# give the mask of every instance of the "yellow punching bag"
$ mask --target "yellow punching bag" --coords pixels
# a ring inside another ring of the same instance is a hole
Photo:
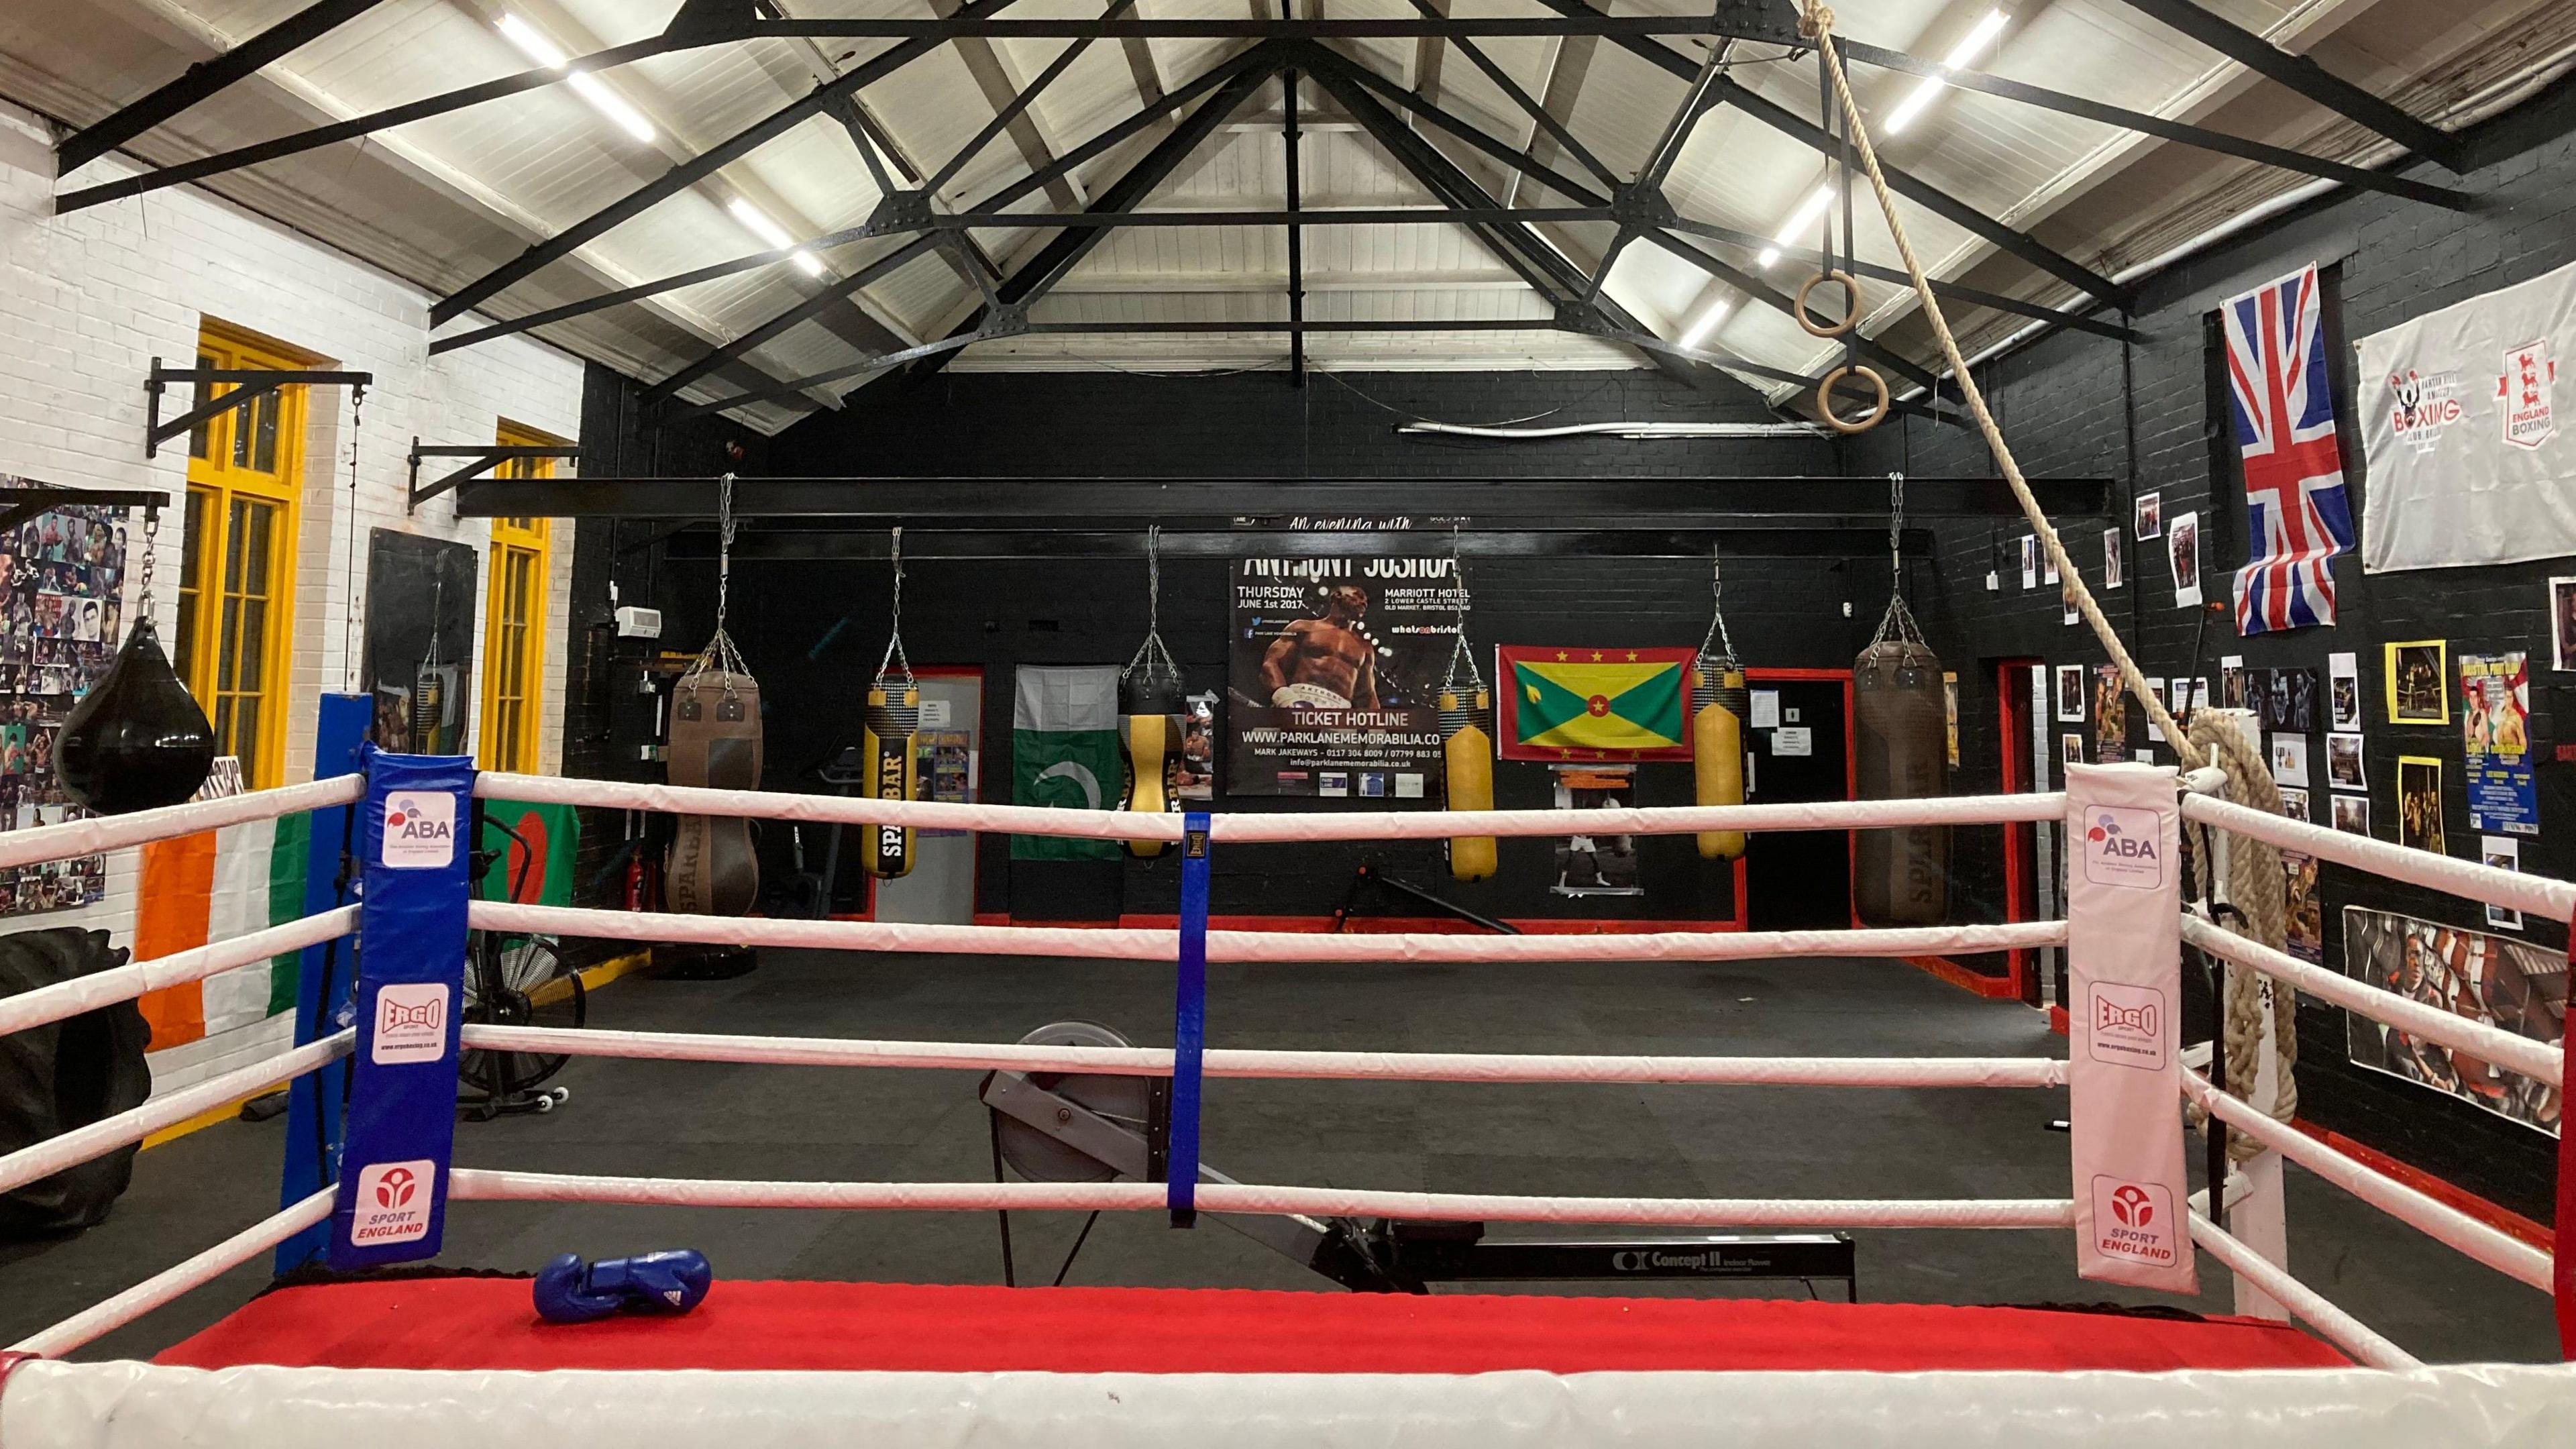
[[[1478,681],[1468,688],[1444,687],[1438,695],[1438,723],[1442,740],[1447,810],[1481,811],[1493,809],[1493,710],[1490,692]],[[1455,880],[1470,881],[1491,877],[1497,869],[1497,840],[1492,836],[1453,837],[1446,841],[1448,869]]]
[[[867,691],[862,730],[866,796],[878,800],[912,800],[918,793],[918,763],[913,741],[921,716],[919,684],[906,673],[899,684],[881,674]],[[872,875],[890,879],[905,875],[914,866],[912,828],[884,823],[874,827],[864,868]]]
[[[1692,737],[1695,772],[1695,802],[1702,806],[1738,805],[1745,801],[1743,729],[1750,703],[1745,674],[1731,657],[1701,653],[1694,661]],[[1746,836],[1741,831],[1704,831],[1696,834],[1698,853],[1705,859],[1737,859],[1746,851]]]
[[[1175,809],[1170,774],[1179,761],[1185,704],[1178,675],[1159,671],[1148,665],[1126,675],[1120,682],[1120,742],[1126,766],[1124,799],[1120,808],[1137,813],[1160,813]],[[1165,852],[1168,843],[1156,840],[1125,840],[1126,853],[1137,858],[1153,858]]]

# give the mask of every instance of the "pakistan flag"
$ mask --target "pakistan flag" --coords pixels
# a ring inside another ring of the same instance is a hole
[[[1016,671],[1013,735],[1013,804],[1092,810],[1115,808],[1123,793],[1123,763],[1116,740],[1118,668],[1111,666],[1046,667],[1022,666]],[[1115,858],[1120,851],[1114,842],[1014,834],[1010,850],[1014,860],[1082,860]]]

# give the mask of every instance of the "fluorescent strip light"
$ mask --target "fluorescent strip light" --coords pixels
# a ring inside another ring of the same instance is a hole
[[[594,108],[639,142],[651,144],[658,132],[644,116],[591,73],[575,71],[568,78],[573,90]],[[497,30],[527,57],[541,67],[563,68],[570,58],[542,34],[514,14],[504,13],[495,23]]]
[[[1836,189],[1830,182],[1818,188],[1775,236],[1778,245],[1764,249],[1756,260],[1762,268],[1768,269],[1780,259],[1783,247],[1800,242],[1821,219],[1836,197]]]
[[[1687,330],[1680,339],[1680,346],[1686,349],[1698,349],[1732,311],[1732,299],[1721,298],[1712,304]]]
[[[743,198],[737,196],[728,201],[727,212],[757,238],[772,248],[783,249],[794,246],[793,238],[773,219]],[[827,269],[819,258],[800,248],[791,255],[794,263],[810,276],[821,278]]]
[[[1994,43],[2009,22],[2007,13],[1999,8],[1989,12],[1945,57],[1942,68],[1944,74],[1969,65]],[[1946,87],[1942,76],[1925,77],[1888,118],[1883,129],[1888,134],[1902,133]]]

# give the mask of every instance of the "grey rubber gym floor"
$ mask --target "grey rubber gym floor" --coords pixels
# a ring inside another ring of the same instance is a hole
[[[2063,1091],[1778,1089],[1211,1081],[1203,1147],[1208,1163],[1246,1181],[1505,1193],[1832,1197],[2067,1196]],[[1212,967],[1210,1041],[1220,1045],[1361,1049],[1752,1054],[2063,1055],[2039,1012],[1981,1000],[1898,963],[1815,960],[1647,966]],[[592,1061],[565,1070],[571,1101],[555,1113],[459,1126],[460,1165],[634,1175],[937,1181],[990,1178],[990,1144],[973,1074]],[[628,977],[592,995],[590,1024],[609,1028],[1007,1042],[1055,1019],[1096,1019],[1143,1045],[1170,1041],[1170,967],[1126,963],[768,952],[754,974],[715,983]],[[527,1271],[564,1250],[600,1256],[693,1245],[726,1277],[996,1283],[1002,1272],[993,1216],[461,1204],[450,1212],[443,1264]],[[75,1312],[272,1211],[284,1129],[276,1124],[225,1123],[140,1155],[133,1187],[103,1226],[70,1240],[0,1247],[0,1344]],[[2292,1269],[2397,1343],[2432,1361],[2556,1358],[2548,1301],[2291,1168]],[[2173,1302],[2079,1281],[2063,1231],[1862,1231],[1857,1236],[1864,1299],[1956,1303]],[[1155,1214],[1110,1214],[1089,1237],[1068,1283],[1333,1289],[1321,1277],[1218,1225],[1174,1232]],[[258,1291],[265,1262],[238,1271],[92,1346],[86,1357],[145,1356],[210,1323]],[[1014,1215],[1022,1282],[1051,1277],[1082,1221],[1079,1214]],[[2203,1258],[2201,1311],[2228,1312],[2228,1275]],[[1567,1284],[1501,1291],[1605,1292],[1612,1286]],[[1759,1286],[1770,1297],[1805,1293],[1792,1283]]]

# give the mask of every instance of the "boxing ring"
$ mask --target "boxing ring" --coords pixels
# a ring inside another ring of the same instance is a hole
[[[2567,1052],[2313,966],[2226,932],[2180,906],[2181,821],[2556,920],[2576,915],[2576,887],[2282,819],[2200,794],[2216,781],[2143,766],[2074,767],[2067,792],[1921,800],[1612,810],[1178,815],[886,801],[476,773],[466,760],[367,753],[356,776],[0,836],[0,866],[63,858],[299,811],[353,825],[361,899],[288,924],[0,1000],[0,1034],[32,1028],[291,950],[356,939],[355,1004],[276,1056],[0,1159],[0,1191],[30,1183],[237,1098],[290,1082],[348,1084],[337,1180],[0,1354],[0,1449],[96,1449],[126,1445],[557,1445],[583,1435],[740,1449],[856,1434],[872,1445],[1315,1444],[1698,1444],[1717,1426],[1744,1440],[1850,1445],[2120,1443],[2557,1445],[2576,1431],[2576,1365],[2423,1365],[2284,1268],[2278,1170],[2230,1174],[2215,1206],[2180,1179],[2184,1101],[2398,1220],[2572,1309],[2566,1263],[2278,1121],[2181,1064],[2180,945],[2562,1090]],[[286,1242],[327,1229],[330,1265],[352,1270],[433,1258],[451,1204],[512,1201],[885,1211],[1062,1210],[1475,1222],[2040,1231],[2074,1240],[2085,1276],[2190,1293],[2195,1249],[2234,1275],[2237,1315],[2034,1325],[2031,1310],[1667,1300],[720,1283],[687,1317],[533,1326],[523,1279],[375,1277],[278,1289],[153,1363],[68,1361],[79,1348]],[[1206,1078],[1942,1089],[2070,1087],[2071,1142],[2078,1190],[2048,1199],[1768,1199],[1460,1194],[1235,1182],[1206,1175],[1198,1144]],[[2064,921],[1897,929],[1561,936],[1333,935],[1208,929],[1209,860],[1221,851],[1334,840],[1902,828],[2058,821],[2106,852]],[[1284,1050],[1206,1042],[1209,963],[1640,963],[1893,956],[2065,947],[2075,1011],[2068,1058],[1633,1056]],[[1147,1076],[1170,1083],[1157,1180],[939,1183],[697,1179],[487,1170],[451,1162],[459,1048],[694,1062]],[[1178,930],[1066,929],[727,918],[470,901],[464,831],[474,798],[892,828],[1007,832],[1179,845],[1183,906]],[[468,930],[865,951],[1173,962],[1175,1047],[1078,1047],[458,1025]],[[1125,1348],[1035,1351],[1025,1325],[1070,1314],[1090,1332],[1125,1325]],[[237,1350],[251,1325],[287,1326],[316,1345],[303,1357]],[[1883,1340],[1869,1365],[1799,1344],[1851,1331]],[[2059,1371],[2027,1371],[2032,1333],[2053,1335]],[[759,1313],[801,1316],[761,1338]]]

